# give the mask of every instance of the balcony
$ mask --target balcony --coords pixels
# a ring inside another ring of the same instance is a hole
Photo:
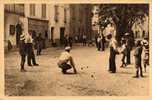
[[[24,4],[6,4],[4,10],[5,8],[5,12],[9,13],[13,13],[19,15],[24,16]]]

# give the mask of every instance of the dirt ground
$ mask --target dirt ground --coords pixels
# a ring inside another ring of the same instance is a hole
[[[20,72],[19,70],[20,68],[19,63],[20,65],[20,60],[18,52],[10,52],[6,54],[5,55],[5,95],[12,96],[142,96],[149,95],[149,67],[146,73],[143,73],[145,77],[137,79],[138,78],[133,78],[131,77],[135,75],[134,60],[132,55],[132,64],[128,66],[126,67],[128,68],[120,68],[121,56],[122,55],[118,55],[116,61],[117,59],[117,72],[116,74],[112,74],[107,71],[108,69],[108,48],[106,51],[102,52],[96,51],[98,50],[94,47],[90,47],[74,46],[71,52],[71,53],[74,58],[78,72],[78,74],[72,74],[73,70],[68,71],[72,73],[71,74],[65,75],[63,75],[57,65],[58,58],[63,49],[55,48],[50,48],[43,50],[42,55],[40,56],[36,56],[37,61],[40,65],[41,66],[36,66],[30,67],[25,64],[25,69],[26,67],[27,72]]]

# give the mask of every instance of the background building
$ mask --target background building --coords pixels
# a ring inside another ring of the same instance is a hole
[[[24,12],[25,8],[23,7],[26,7],[22,4],[12,4],[10,5],[6,4],[5,6],[4,21],[4,31],[5,35],[4,33],[5,44],[8,39],[10,41],[12,45],[17,45],[19,40],[19,33],[15,32],[17,31],[16,26],[19,22],[20,17],[21,18],[24,18],[25,17],[25,13]]]
[[[20,33],[22,33],[16,30],[20,30],[21,32],[21,25],[24,30],[25,33],[28,34],[28,32],[32,32],[33,37],[35,37],[39,34],[41,33],[45,41],[44,40],[44,45],[47,46],[51,46],[51,42],[58,44],[63,40],[63,36],[66,34],[69,34],[69,23],[70,19],[69,14],[69,5],[64,5],[42,4],[9,4],[5,5],[5,26],[4,24],[5,30],[4,28],[5,36],[5,43],[7,47],[7,41],[9,40],[11,45],[15,47],[17,46],[20,37]]]
[[[83,34],[87,34],[86,35],[88,39],[91,38],[92,30],[92,24],[91,26],[92,21],[91,16],[92,18],[92,11],[91,13],[92,6],[87,4],[71,4],[70,7],[70,33],[73,37],[77,35],[81,37]]]
[[[145,37],[149,37],[149,18],[146,14],[144,17],[145,18],[139,19],[137,19],[137,22],[136,20],[132,27],[132,30],[134,34],[134,38],[137,39],[141,39]]]

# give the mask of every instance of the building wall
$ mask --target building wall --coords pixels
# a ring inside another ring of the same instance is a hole
[[[149,18],[146,14],[145,17],[144,16],[143,21],[140,19],[135,22],[132,27],[132,30],[134,34],[134,37],[137,39],[141,39],[145,37],[149,37]],[[145,35],[143,35],[143,31],[145,31]]]
[[[11,44],[15,46],[16,44],[16,32],[14,35],[10,35],[10,31],[9,33],[10,29],[10,25],[12,25],[16,26],[16,25],[19,20],[20,15],[19,17],[19,15],[9,13],[5,13],[4,22],[4,30],[5,36],[4,34],[6,42],[8,40],[10,40]]]
[[[51,32],[51,30],[52,26],[54,28],[53,35],[53,40],[59,42],[60,36],[60,28],[65,28],[65,33],[63,34],[69,34],[69,6],[67,5],[62,4],[54,5],[56,4],[53,4],[49,5],[49,12],[48,10],[49,14],[48,12],[49,16],[49,32]],[[56,22],[54,17],[56,16],[55,13],[55,6],[58,6],[58,11],[57,9],[58,15],[58,21]],[[64,10],[65,8],[67,10],[66,17],[67,22],[65,24],[64,21],[64,16],[65,18],[64,13],[65,15]],[[51,37],[51,33],[50,34],[50,39]]]
[[[71,4],[70,7],[70,32],[72,35],[73,36],[77,35],[81,36],[82,34],[86,34],[88,39],[89,38],[91,37],[92,29],[91,15],[92,13],[91,11],[92,7],[91,5],[79,4]]]
[[[24,4],[24,15],[26,16],[21,16],[14,14],[10,14],[8,13],[5,18],[5,29],[6,35],[5,33],[6,40],[9,36],[9,27],[8,29],[9,24],[11,24],[16,25],[18,21],[21,21],[23,23],[24,33],[28,34],[28,31],[31,29],[34,29],[34,23],[32,28],[31,28],[29,24],[30,23],[29,20],[30,19],[41,21],[48,21],[47,25],[48,37],[51,41],[51,39],[55,41],[56,40],[60,41],[60,34],[61,28],[65,28],[64,36],[65,34],[69,34],[73,36],[76,34],[89,34],[91,31],[91,27],[90,11],[91,7],[87,5],[74,5],[74,10],[71,9],[71,5],[65,4],[57,4],[58,7],[58,22],[55,21],[55,6],[56,4],[46,4],[46,18],[42,18],[42,4],[35,4],[35,16],[31,16],[30,11],[30,4]],[[53,39],[51,33],[52,29],[52,27],[54,28],[53,35]],[[13,44],[16,45],[15,42],[15,35],[13,38]],[[39,33],[40,28],[36,27],[35,30],[37,30]],[[66,9],[66,14],[65,12]],[[90,17],[88,17],[89,15]],[[66,19],[66,23],[65,21]],[[43,35],[44,37],[44,34]],[[89,35],[88,36],[89,38]]]

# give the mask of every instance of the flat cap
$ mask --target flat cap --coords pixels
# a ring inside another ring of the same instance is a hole
[[[71,50],[71,48],[72,47],[69,46],[65,47],[65,50]]]

